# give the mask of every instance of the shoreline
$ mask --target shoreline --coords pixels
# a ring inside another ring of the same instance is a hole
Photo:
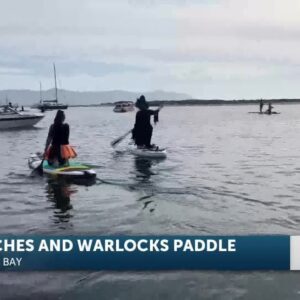
[[[158,100],[148,101],[150,106],[158,106],[162,105],[167,106],[213,106],[234,105],[258,105],[261,99],[255,100],[207,100],[189,99],[186,100]],[[265,104],[272,102],[272,104],[282,104],[286,105],[291,104],[300,104],[300,99],[262,99]],[[109,103],[91,104],[87,104],[69,105],[69,107],[111,107],[115,106],[115,102],[107,102]]]

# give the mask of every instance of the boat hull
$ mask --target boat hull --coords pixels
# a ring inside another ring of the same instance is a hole
[[[134,108],[114,108],[113,111],[117,113],[122,113],[134,111]]]
[[[39,115],[41,116],[31,116],[13,117],[0,118],[0,130],[6,129],[25,128],[31,127],[38,123],[43,117],[43,115]]]
[[[118,101],[120,102],[116,102],[113,111],[117,113],[122,113],[134,111],[134,103],[131,101]]]
[[[46,111],[57,110],[59,109],[64,110],[68,109],[68,105],[34,105],[36,106],[32,106],[32,108],[38,109],[42,111]]]
[[[59,105],[57,106],[44,106],[39,109],[44,110],[57,110],[59,109],[64,110],[68,109],[68,105]]]

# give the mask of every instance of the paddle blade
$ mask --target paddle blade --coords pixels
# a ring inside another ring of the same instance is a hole
[[[111,146],[114,147],[118,144],[123,140],[123,137],[120,137],[111,142]]]

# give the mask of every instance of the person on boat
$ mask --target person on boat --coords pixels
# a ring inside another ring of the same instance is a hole
[[[11,102],[9,102],[8,106],[10,107],[8,108],[13,108],[13,106]]]
[[[69,135],[70,129],[68,124],[64,123],[65,119],[65,115],[62,110],[58,110],[54,120],[54,123],[50,126],[45,148],[45,153],[44,157],[50,165],[56,164],[63,165],[67,165],[69,160],[76,157],[77,155],[75,151],[69,144]]]
[[[140,110],[136,114],[135,124],[132,133],[132,138],[137,146],[140,148],[147,148],[151,149],[156,147],[155,145],[151,145],[151,140],[152,136],[153,128],[151,124],[151,116],[154,115],[154,123],[158,123],[158,114],[161,108],[154,110],[149,109],[149,105],[146,100],[144,95],[142,95],[136,100],[135,106]]]
[[[260,113],[262,113],[263,108],[264,104],[262,99],[261,98],[259,105]]]
[[[273,107],[271,102],[269,102],[268,107],[268,109],[266,111],[267,114],[272,114],[272,111]]]

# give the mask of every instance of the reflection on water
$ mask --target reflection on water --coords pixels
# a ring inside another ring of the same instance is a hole
[[[72,215],[69,211],[73,208],[70,202],[72,194],[76,193],[77,191],[76,187],[71,185],[71,184],[62,179],[56,179],[48,178],[48,185],[46,185],[46,194],[49,201],[53,202],[54,206],[54,215],[57,221],[62,222],[68,222]]]
[[[141,158],[135,157],[134,162],[135,166],[136,180],[137,181],[136,188],[140,185],[148,184],[151,185],[150,181],[151,175],[155,175],[151,169],[153,162],[150,160],[145,158]],[[147,190],[145,191],[147,195],[141,197],[136,201],[140,201],[143,205],[143,210],[147,209],[147,207],[151,204],[153,204],[153,200],[151,198],[154,196],[153,191],[149,193]],[[150,211],[153,212],[155,208],[151,207],[150,206]]]
[[[96,180],[95,178],[89,179],[71,179],[67,180],[66,178],[60,177],[49,177],[47,181],[46,190],[46,195],[48,200],[54,204],[54,216],[56,221],[63,222],[68,222],[73,216],[71,212],[73,207],[71,203],[72,198],[78,191],[78,186],[83,186],[87,187],[95,184]]]
[[[155,204],[153,198],[155,195],[156,185],[154,181],[151,181],[151,177],[158,174],[153,170],[153,167],[158,165],[162,160],[144,158],[138,157],[134,157],[135,176],[135,180],[134,189],[138,190],[143,192],[143,195],[136,200],[144,204],[143,205],[142,210],[149,209],[149,212],[154,212],[155,208]]]
[[[160,163],[166,159],[145,158],[139,157],[134,157],[134,162],[135,166],[136,176],[138,182],[148,182],[150,179],[152,175],[157,175],[157,174],[153,169],[152,167],[156,166]]]
[[[151,170],[152,164],[153,166],[153,161],[150,160],[150,159],[135,157],[134,161],[136,173],[136,177],[138,182],[148,182],[153,174],[154,175],[156,174]]]

